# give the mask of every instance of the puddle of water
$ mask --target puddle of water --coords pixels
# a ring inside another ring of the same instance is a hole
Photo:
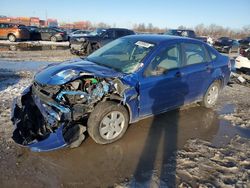
[[[58,63],[60,62],[40,62],[20,61],[21,62],[15,61],[0,61],[0,69],[6,70],[17,71],[37,71],[49,65],[49,64]]]
[[[145,169],[152,169],[161,170],[162,165],[165,165],[171,157],[178,149],[182,149],[188,140],[192,138],[198,138],[209,141],[215,146],[220,147],[226,145],[237,134],[243,137],[250,138],[250,132],[246,130],[232,126],[229,121],[220,120],[217,113],[212,110],[199,107],[195,107],[179,111],[173,111],[154,117],[148,118],[131,125],[122,139],[112,144],[106,145],[99,145],[93,142],[91,138],[87,138],[79,148],[58,150],[53,152],[43,153],[36,153],[28,152],[27,161],[32,155],[43,164],[48,171],[46,175],[56,174],[56,179],[65,186],[76,185],[88,185],[88,187],[106,187],[111,186],[116,182],[122,182],[124,178],[129,177],[135,173],[140,165]],[[226,109],[229,109],[233,106],[227,106]]]
[[[30,44],[18,44],[20,45],[16,44],[18,45],[0,45],[0,51],[35,51],[52,50],[65,50],[69,49],[69,46],[64,46],[48,45],[38,46]]]
[[[217,113],[220,115],[226,114],[230,114],[235,112],[236,105],[234,104],[228,104],[224,105],[220,111]]]
[[[232,126],[230,122],[226,120],[220,120],[220,122],[219,129],[214,137],[211,141],[212,145],[216,147],[223,147],[227,145],[231,140],[231,139],[237,135],[241,136],[241,137],[250,139],[250,129],[243,128],[235,126]]]

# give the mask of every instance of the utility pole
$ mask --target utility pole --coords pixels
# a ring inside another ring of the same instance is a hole
[[[45,11],[45,17],[46,21],[44,22],[46,22],[46,26],[48,26],[47,17],[47,8]]]

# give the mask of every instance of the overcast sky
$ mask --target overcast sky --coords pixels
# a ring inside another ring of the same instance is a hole
[[[163,28],[174,28],[183,25],[188,27],[192,27],[203,22],[205,25],[216,24],[235,29],[239,29],[243,26],[250,25],[250,0],[122,0],[71,0],[0,0],[0,15],[13,16],[37,16],[41,19],[46,19],[46,13],[48,18],[57,18],[59,22],[70,22],[84,20],[88,20],[94,23],[103,22],[120,27],[126,27],[131,28],[134,23],[151,23],[155,26]]]

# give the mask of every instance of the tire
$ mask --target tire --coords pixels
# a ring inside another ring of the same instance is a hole
[[[54,36],[52,36],[51,39],[52,42],[57,42],[57,38]]]
[[[205,94],[201,103],[201,105],[207,108],[211,108],[216,104],[218,97],[220,89],[220,83],[217,81],[216,81],[212,83],[207,90]]]
[[[93,50],[92,46],[90,42],[89,41],[86,48],[86,52],[88,56],[90,54],[94,51]]]
[[[8,40],[11,42],[15,42],[16,40],[16,36],[12,34],[8,35]]]
[[[106,101],[104,102],[100,102],[95,108],[90,115],[88,121],[88,125],[87,129],[90,136],[96,143],[101,144],[108,144],[116,141],[122,137],[126,131],[128,126],[128,113],[125,107],[115,102],[111,101]],[[120,122],[119,124],[114,123],[118,121],[119,120]],[[113,115],[113,120],[112,118]]]

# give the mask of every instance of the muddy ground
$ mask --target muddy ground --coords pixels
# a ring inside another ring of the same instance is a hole
[[[44,153],[35,153],[16,145],[11,138],[13,129],[10,119],[11,104],[14,97],[20,94],[23,89],[31,83],[34,72],[44,66],[37,61],[58,61],[76,57],[69,55],[61,56],[61,52],[53,52],[37,51],[33,53],[14,52],[10,59],[7,55],[3,53],[0,59],[0,170],[0,187],[250,187],[250,101],[249,97],[250,86],[232,83],[222,91],[215,109],[206,109],[196,105],[192,105],[154,117],[148,118],[131,125],[122,139],[110,145],[99,145],[95,143],[88,137],[78,149],[65,149]],[[30,57],[38,67],[22,62],[16,63],[8,60],[28,61]],[[47,60],[39,58],[47,56]],[[50,58],[50,53],[55,56]],[[8,67],[8,71],[2,67]],[[7,66],[8,62],[12,66]]]

